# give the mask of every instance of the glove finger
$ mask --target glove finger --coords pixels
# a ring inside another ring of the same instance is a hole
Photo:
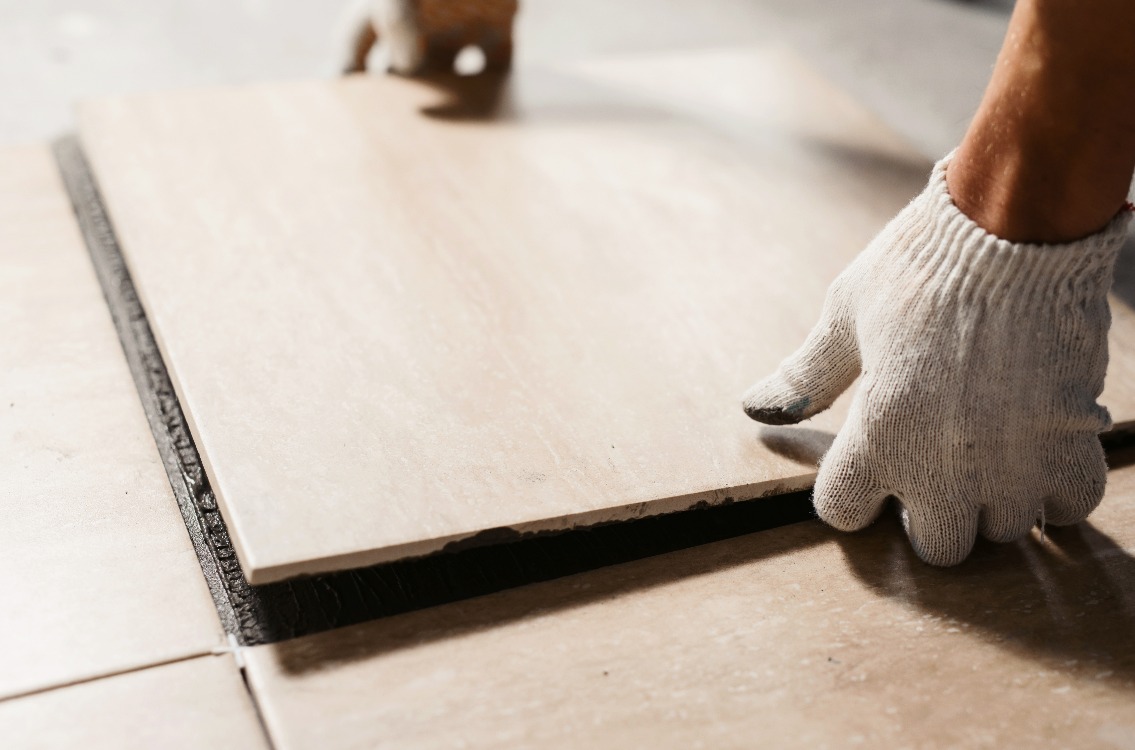
[[[817,514],[823,521],[840,530],[855,531],[870,525],[878,516],[882,510],[889,494],[875,479],[867,461],[854,450],[848,437],[850,431],[846,426],[821,462],[814,489],[813,500]]]
[[[1043,505],[1045,523],[1061,526],[1075,524],[1085,519],[1102,501],[1107,479],[1106,458],[1101,444],[1095,435],[1087,435],[1078,438],[1048,462],[1047,480],[1049,493]]]
[[[902,522],[915,552],[924,561],[932,565],[945,567],[959,564],[968,556],[976,539],[979,513],[977,507],[950,498],[938,497],[899,498],[903,501]]]
[[[1003,543],[1013,541],[1027,535],[1039,520],[1043,501],[1042,493],[1032,493],[1035,497],[1030,497],[1026,503],[1019,502],[1019,498],[1004,497],[989,501],[981,508],[979,520],[979,531],[981,535],[993,542]]]
[[[821,319],[798,350],[780,364],[776,372],[750,388],[743,397],[744,411],[754,420],[773,425],[795,424],[828,408],[837,397],[851,385],[860,372],[860,359],[848,310],[841,308],[841,304],[830,297]]]

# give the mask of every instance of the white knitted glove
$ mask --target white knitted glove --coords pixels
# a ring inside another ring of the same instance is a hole
[[[832,284],[819,322],[800,349],[743,397],[746,414],[768,424],[795,424],[827,408],[862,372],[863,377],[844,426],[820,465],[813,499],[819,517],[839,530],[857,530],[872,523],[890,495],[901,501],[904,526],[919,557],[935,565],[956,565],[969,554],[977,533],[1002,542],[1025,536],[1038,521],[1062,526],[1083,520],[1101,501],[1107,469],[1098,434],[1111,426],[1107,410],[1097,404],[1107,367],[1108,289],[1128,218],[1126,211],[1095,236],[1064,245],[1020,245],[991,236],[958,210],[947,193],[945,177],[949,156],[934,167],[928,187],[897,216]]]

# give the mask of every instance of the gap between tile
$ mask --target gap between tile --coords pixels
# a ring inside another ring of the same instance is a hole
[[[209,656],[216,652],[210,651],[201,651],[172,658],[139,665],[121,670],[113,670],[87,676],[77,679],[55,683],[0,697],[0,703],[11,701],[97,681],[117,676],[141,671]]]

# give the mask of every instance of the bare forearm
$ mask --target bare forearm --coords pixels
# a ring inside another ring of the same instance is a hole
[[[985,97],[946,175],[950,192],[959,208],[992,234],[1017,242],[1063,242],[1083,237],[1102,228],[1122,207],[1135,169],[1135,3],[1130,0],[1019,0]]]

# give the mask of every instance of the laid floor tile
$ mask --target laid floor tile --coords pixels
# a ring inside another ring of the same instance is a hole
[[[649,82],[650,61],[521,69],[501,89],[482,79],[426,83],[384,76],[103,100],[82,108],[80,135],[247,575],[253,583],[423,554],[493,529],[558,529],[804,488],[843,408],[802,432],[762,431],[739,410],[739,395],[799,343],[818,315],[826,286],[845,263],[924,183],[929,165],[863,110],[783,50],[739,51],[733,54],[658,58],[668,69],[691,66],[676,92]],[[740,105],[701,108],[687,93],[693,80]]]
[[[848,535],[808,522],[390,619],[247,651],[249,678],[276,748],[575,748],[802,747],[1040,747],[1125,748],[1135,746],[1135,507],[1135,466],[1113,470],[1106,500],[1089,522],[1005,546],[980,541],[971,559],[955,569],[935,569],[917,561],[892,514],[863,533]]]
[[[199,657],[0,702],[0,736],[8,750],[31,750],[35,748],[85,748],[91,750],[126,750],[132,748],[183,748],[187,750],[255,749],[268,747],[263,731],[237,667],[229,655]]]
[[[113,326],[48,147],[0,149],[0,443],[0,503],[5,515],[0,527],[0,639],[4,644],[0,670],[0,698],[208,651],[223,640],[219,621],[161,464]]]

